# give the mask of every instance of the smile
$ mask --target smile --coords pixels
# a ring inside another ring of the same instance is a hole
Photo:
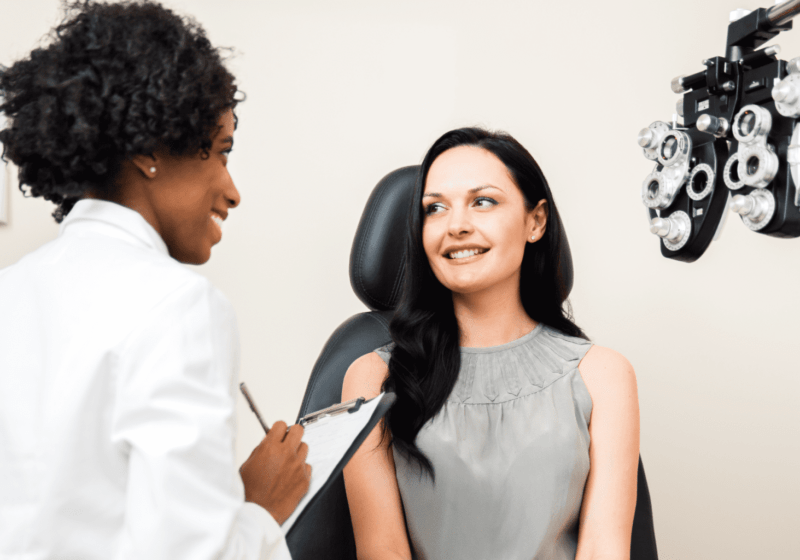
[[[223,223],[223,219],[218,215],[214,213],[211,213],[210,216],[211,220],[213,221],[220,231],[220,234],[222,231]]]
[[[446,258],[455,260],[468,258],[477,255],[482,254],[488,251],[490,249],[486,249],[474,248],[476,249],[471,249],[453,252],[446,254]]]

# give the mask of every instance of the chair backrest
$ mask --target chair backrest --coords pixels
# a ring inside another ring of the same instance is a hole
[[[407,219],[419,166],[409,166],[394,171],[383,178],[371,193],[360,221],[350,255],[350,275],[351,285],[357,296],[371,311],[354,315],[341,324],[326,342],[313,368],[298,417],[340,402],[342,384],[346,372],[353,361],[390,341],[388,325],[399,296],[402,283],[405,234]],[[355,545],[343,479],[340,475],[330,487],[297,522],[286,538],[294,560],[356,560]],[[650,498],[640,458],[637,503],[632,536],[631,560],[657,560]],[[573,283],[572,259],[565,232],[563,232],[561,262],[563,280],[569,294]]]

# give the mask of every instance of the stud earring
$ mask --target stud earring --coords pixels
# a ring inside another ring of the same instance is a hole
[[[148,170],[152,173],[155,173],[156,171],[156,167],[152,167]]]
[[[533,235],[532,237],[531,235],[531,240],[534,241],[535,241],[535,235]]]

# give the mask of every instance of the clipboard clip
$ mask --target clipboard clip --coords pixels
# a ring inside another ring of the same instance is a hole
[[[298,423],[303,427],[327,417],[333,416],[347,412],[352,413],[357,412],[366,400],[364,396],[331,406],[309,414],[301,418]]]

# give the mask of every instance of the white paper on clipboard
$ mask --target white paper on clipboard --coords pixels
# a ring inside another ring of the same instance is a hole
[[[337,466],[347,453],[354,441],[369,422],[375,410],[386,393],[384,393],[361,405],[357,412],[325,417],[306,426],[302,440],[308,445],[309,449],[306,461],[312,468],[311,480],[308,492],[301,500],[294,512],[281,527],[284,534],[287,534],[300,514],[333,474]]]

